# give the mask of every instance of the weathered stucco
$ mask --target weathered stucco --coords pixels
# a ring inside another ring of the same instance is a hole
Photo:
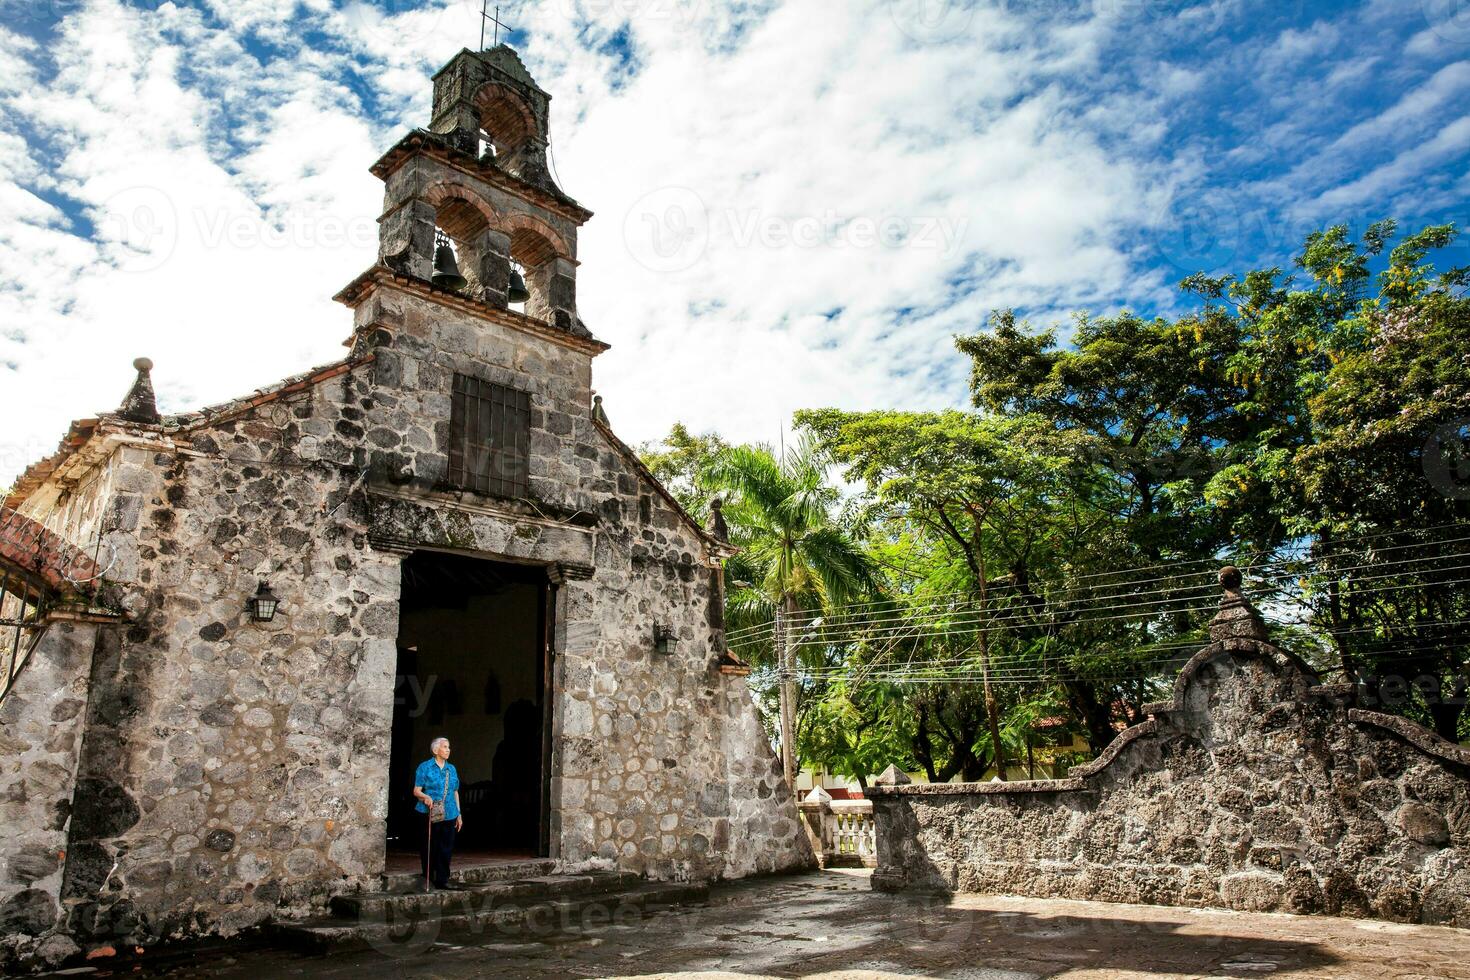
[[[1353,710],[1350,687],[1324,687],[1294,658],[1261,640],[1229,635],[1202,651],[1181,673],[1172,702],[1149,706],[1150,720],[1126,732],[1096,761],[1058,782],[876,786],[872,790],[880,856],[874,887],[970,892],[1366,917],[1470,926],[1470,753],[1407,721]]]

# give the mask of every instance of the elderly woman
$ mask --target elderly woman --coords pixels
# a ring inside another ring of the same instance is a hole
[[[416,772],[413,791],[417,801],[416,810],[427,817],[427,826],[421,851],[425,888],[452,889],[449,882],[451,857],[457,832],[462,828],[458,790],[460,781],[455,767],[449,763],[450,745],[448,738],[438,737],[431,742],[431,758],[420,764]]]

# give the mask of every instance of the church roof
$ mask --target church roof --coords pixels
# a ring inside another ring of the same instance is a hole
[[[701,525],[663,485],[632,448],[622,441],[612,430],[605,417],[594,416],[593,422],[596,429],[639,475],[646,481],[715,554],[722,555],[733,554],[738,550],[721,540]]]
[[[170,436],[224,421],[260,406],[334,378],[375,359],[375,353],[352,356],[319,366],[257,389],[248,395],[190,412],[160,417],[157,422],[147,423],[130,418],[126,410],[135,397],[131,390],[121,411],[73,421],[56,452],[28,466],[14,484],[9,493],[0,503],[9,508],[19,507],[98,434],[107,432],[148,434]]]
[[[248,395],[189,412],[161,417],[157,423],[147,424],[136,422],[117,412],[74,421],[55,453],[27,467],[2,503],[7,508],[18,508],[99,433],[134,431],[166,436],[185,434],[203,427],[223,422],[267,404],[340,376],[375,360],[375,353],[369,352],[328,363],[257,389]],[[607,442],[644,479],[675,513],[715,553],[732,552],[731,547],[701,525],[662,484],[636,453],[614,433],[604,416],[593,418],[594,426]],[[133,396],[131,391],[125,405]]]

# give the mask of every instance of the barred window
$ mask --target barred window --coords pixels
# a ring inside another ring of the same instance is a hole
[[[456,373],[453,384],[449,453],[449,482],[458,487],[498,497],[520,497],[528,494],[530,393]]]

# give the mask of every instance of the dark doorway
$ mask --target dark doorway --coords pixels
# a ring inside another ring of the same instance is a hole
[[[543,721],[548,703],[550,590],[544,568],[418,551],[404,561],[389,787],[388,842],[390,865],[395,852],[417,853],[425,819],[414,810],[413,775],[418,764],[429,758],[430,742],[441,735],[451,740],[451,762],[459,771],[464,824],[456,848],[458,866],[499,858],[545,856],[548,823],[545,808],[548,767]]]

